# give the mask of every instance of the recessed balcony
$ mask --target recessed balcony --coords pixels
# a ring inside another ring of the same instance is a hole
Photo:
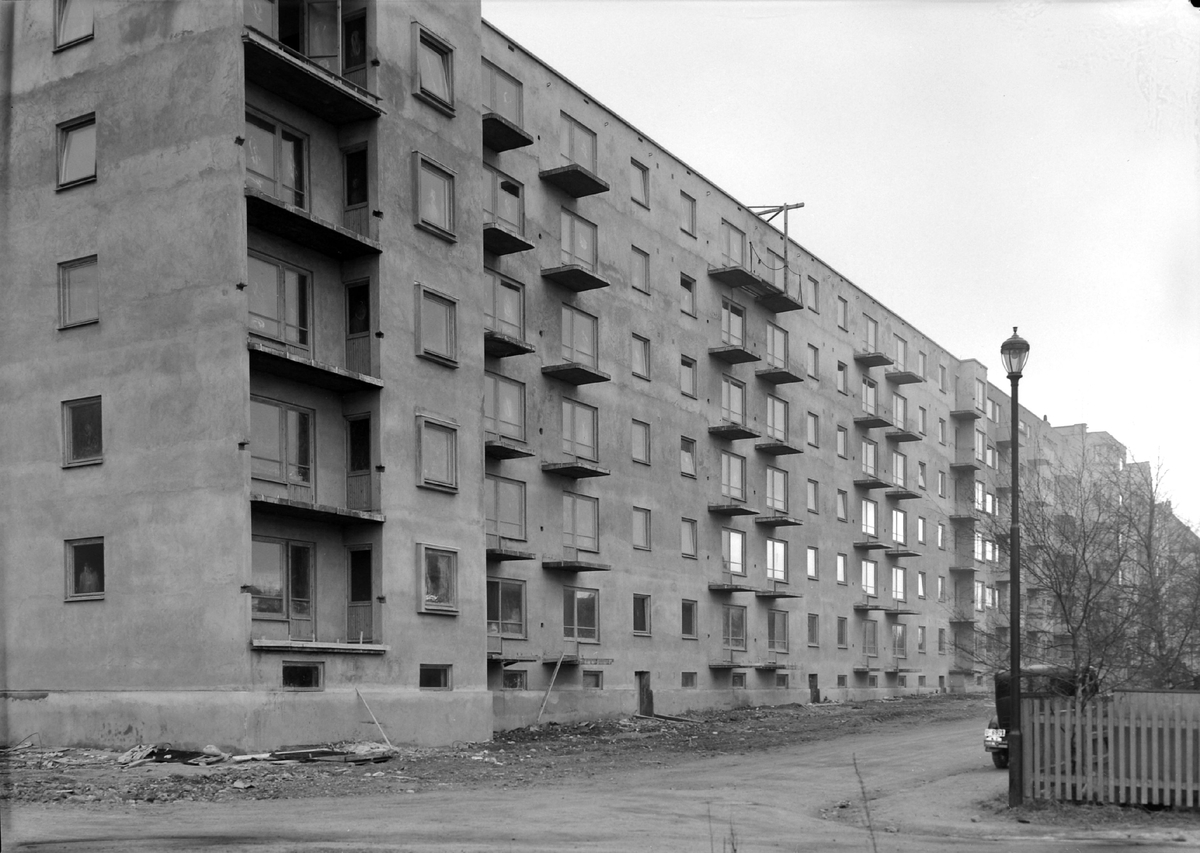
[[[485,440],[484,447],[485,454],[488,458],[498,460],[507,460],[531,457],[535,455],[523,442],[518,442],[512,439],[494,434],[490,434]]]
[[[346,393],[362,391],[378,391],[384,387],[384,382],[376,377],[365,375],[286,351],[282,348],[282,344],[275,344],[255,339],[249,339],[247,343],[250,370],[278,376],[339,393]]]
[[[744,344],[727,344],[708,348],[709,355],[728,364],[733,365],[761,361],[761,358]]]
[[[538,176],[544,181],[556,187],[567,194],[575,198],[579,198],[602,193],[609,191],[610,185],[595,174],[581,165],[572,163],[568,165],[541,171]]]
[[[716,438],[729,441],[761,438],[761,433],[748,427],[744,424],[726,422],[709,426],[708,430],[709,434]]]
[[[865,412],[853,418],[853,422],[857,427],[865,429],[885,428],[893,426],[892,422],[886,417],[877,413],[873,414]]]
[[[532,250],[536,246],[524,236],[497,222],[486,222],[483,227],[483,243],[485,251],[497,255],[507,255]]]
[[[611,376],[591,366],[576,362],[570,362],[553,365],[542,366],[543,375],[577,386],[610,381]]]
[[[892,365],[894,362],[891,357],[882,352],[875,351],[873,352],[856,352],[853,357],[856,363],[863,367],[869,368]]]
[[[494,152],[498,153],[532,145],[535,139],[515,123],[499,114],[494,112],[488,112],[482,116],[482,140],[484,146]]]
[[[272,234],[340,260],[344,260],[382,253],[382,245],[378,242],[349,229],[318,217],[303,209],[286,203],[252,187],[245,187],[247,225]]]
[[[890,383],[896,385],[903,385],[921,383],[927,381],[919,374],[910,370],[894,370],[885,372],[885,379]]]
[[[248,26],[242,33],[246,81],[253,83],[295,104],[304,110],[336,125],[378,118],[384,114],[379,97],[325,68],[313,60]]]
[[[597,562],[583,560],[576,558],[571,559],[549,560],[543,559],[541,567],[545,570],[561,571],[573,573],[592,572],[608,572],[612,570],[611,564],[605,564]]]
[[[486,357],[504,358],[536,352],[535,346],[519,338],[489,329],[484,330],[484,352]]]
[[[755,370],[755,376],[760,379],[771,384],[778,385],[794,383],[803,381],[804,377],[785,366],[769,366],[767,367],[759,368]]]
[[[801,526],[804,522],[797,517],[775,511],[775,513],[770,515],[760,515],[754,518],[754,523],[763,527],[772,528],[788,526]]]
[[[355,510],[344,507],[312,503],[257,493],[250,493],[251,510],[310,521],[342,525],[366,523],[382,523],[387,520],[382,513],[360,510]]]
[[[751,508],[740,502],[725,502],[727,503],[710,504],[707,508],[710,513],[717,515],[729,517],[740,516],[755,516],[759,514],[758,510]]]
[[[768,440],[755,443],[756,450],[767,455],[778,456],[804,453],[802,449],[781,440],[775,439],[768,439]]]
[[[560,266],[541,270],[541,276],[567,289],[577,293],[609,287],[610,282],[583,265],[579,264],[568,264]]]
[[[572,461],[552,462],[543,462],[540,469],[545,473],[572,479],[580,479],[607,476],[611,475],[609,469],[600,466],[594,462],[580,459],[576,459]]]

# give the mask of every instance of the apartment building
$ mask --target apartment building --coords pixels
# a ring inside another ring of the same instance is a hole
[[[1007,570],[980,520],[1006,512],[1009,404],[977,359],[957,357],[487,23],[474,3],[283,0],[184,4],[61,0],[0,5],[6,168],[0,325],[3,509],[3,706],[6,726],[62,743],[194,742],[254,746],[378,736],[364,702],[395,743],[484,740],[497,728],[602,715],[971,689],[984,674],[973,640]],[[1033,437],[1053,428],[1030,415],[1021,428]]]

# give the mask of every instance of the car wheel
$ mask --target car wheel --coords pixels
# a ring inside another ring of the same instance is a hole
[[[1007,751],[993,751],[991,754],[994,766],[999,769],[1007,769],[1009,762],[1009,757]]]

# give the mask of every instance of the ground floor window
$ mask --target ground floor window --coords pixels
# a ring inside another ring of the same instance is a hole
[[[315,545],[310,543],[256,536],[252,540],[252,614],[255,619],[288,621],[289,635],[292,639],[313,639],[313,591],[314,561]]]
[[[430,664],[419,664],[419,687],[423,690],[451,690],[451,665]]]
[[[527,672],[522,670],[507,670],[503,672],[503,679],[502,686],[505,689],[518,690],[523,690],[527,689]]]
[[[285,690],[308,691],[318,691],[323,689],[323,662],[294,662],[284,661],[282,665],[282,685]]]
[[[603,672],[598,670],[585,670],[582,674],[582,687],[586,689],[603,689]]]
[[[568,587],[563,589],[563,611],[564,637],[593,642],[599,641],[598,622],[598,590]]]

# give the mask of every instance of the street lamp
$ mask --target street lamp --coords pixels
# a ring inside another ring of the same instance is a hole
[[[1010,555],[1010,727],[1007,733],[1009,764],[1009,783],[1008,802],[1010,809],[1023,803],[1023,739],[1021,730],[1020,631],[1020,542],[1019,519],[1019,429],[1018,384],[1028,357],[1030,345],[1018,335],[1015,325],[1013,335],[1001,345],[1002,360],[1011,383],[1011,450],[1010,454],[1011,480],[1011,521],[1009,547]]]

